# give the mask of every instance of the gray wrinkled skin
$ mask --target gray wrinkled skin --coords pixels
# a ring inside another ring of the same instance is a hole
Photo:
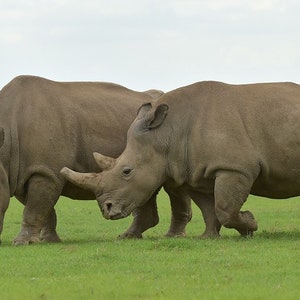
[[[134,119],[139,106],[160,96],[162,92],[154,90],[143,92],[136,92],[112,83],[80,82],[66,83],[56,82],[33,76],[19,76],[6,85],[0,92],[0,125],[4,130],[4,141],[0,153],[0,234],[2,231],[4,215],[9,203],[10,196],[14,196],[25,205],[21,231],[14,241],[15,245],[32,243],[41,241],[54,242],[61,241],[56,232],[56,215],[54,207],[60,195],[76,199],[95,199],[95,195],[68,182],[61,176],[60,171],[63,166],[67,166],[81,172],[100,172],[92,155],[95,150],[116,158],[125,148],[127,130]],[[143,231],[157,224],[158,218],[155,193],[145,205],[134,212],[134,220],[128,230],[123,233],[120,237],[141,237]],[[187,223],[191,217],[190,200],[186,195],[179,195],[171,189],[171,202],[173,214],[171,226],[169,231],[170,235],[183,235]],[[181,203],[179,212],[176,211],[177,202]]]
[[[230,85],[218,82],[200,82],[189,86],[183,87],[165,94],[153,105],[149,104],[143,105],[137,117],[129,129],[126,149],[118,158],[113,167],[91,179],[84,175],[78,176],[67,169],[63,169],[62,173],[78,182],[84,181],[95,191],[105,217],[109,219],[116,219],[129,215],[132,210],[144,204],[155,189],[165,182],[170,180],[189,194],[198,206],[203,208],[203,202],[214,204],[205,207],[211,222],[219,222],[227,228],[234,228],[243,236],[252,235],[257,229],[257,224],[252,213],[248,211],[240,211],[249,194],[281,199],[300,195],[300,86],[293,83],[271,83],[240,85]]]

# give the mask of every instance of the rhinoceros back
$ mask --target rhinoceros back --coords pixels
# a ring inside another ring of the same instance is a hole
[[[0,152],[3,165],[9,174],[9,178],[11,194],[24,194],[24,186],[33,173],[43,171],[46,175],[60,177],[59,172],[63,166],[68,166],[83,172],[98,170],[92,156],[92,152],[99,152],[116,158],[125,147],[127,130],[130,124],[134,119],[139,106],[144,102],[151,101],[152,97],[148,93],[136,92],[116,84],[100,82],[57,82],[34,76],[19,76],[11,81],[7,86],[2,89],[0,96],[0,109],[2,114],[0,124],[4,128],[7,138]]]

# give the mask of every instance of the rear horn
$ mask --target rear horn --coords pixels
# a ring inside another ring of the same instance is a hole
[[[112,158],[113,157],[106,156],[96,152],[94,152],[93,155],[96,162],[99,167],[102,171],[112,168],[114,166],[115,162],[116,159]]]

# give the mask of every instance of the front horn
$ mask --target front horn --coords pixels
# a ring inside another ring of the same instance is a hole
[[[101,170],[102,171],[112,168],[114,166],[116,159],[108,156],[103,155],[97,152],[94,152],[93,155],[95,160],[97,164]]]
[[[98,183],[100,178],[99,177],[100,175],[96,173],[82,173],[76,172],[66,167],[64,167],[60,172],[67,180],[81,188],[87,190],[94,192],[96,191],[97,183]]]

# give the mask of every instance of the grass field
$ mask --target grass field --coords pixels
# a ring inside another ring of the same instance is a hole
[[[160,224],[144,233],[144,240],[117,240],[117,235],[125,230],[131,222],[131,217],[117,221],[107,221],[101,217],[96,201],[73,201],[62,197],[57,205],[58,223],[58,231],[64,242],[59,244],[42,244],[18,247],[11,246],[11,241],[19,231],[23,207],[13,198],[6,216],[0,251],[0,299],[244,299],[300,299],[300,198],[280,201],[251,197],[245,206],[254,213],[258,221],[259,229],[252,239],[238,238],[238,233],[229,229],[222,229],[222,238],[217,240],[201,240],[196,237],[202,233],[203,223],[199,210],[193,206],[193,219],[187,227],[187,238],[166,238],[162,237],[169,227],[170,211],[168,200],[162,192],[159,203]]]

